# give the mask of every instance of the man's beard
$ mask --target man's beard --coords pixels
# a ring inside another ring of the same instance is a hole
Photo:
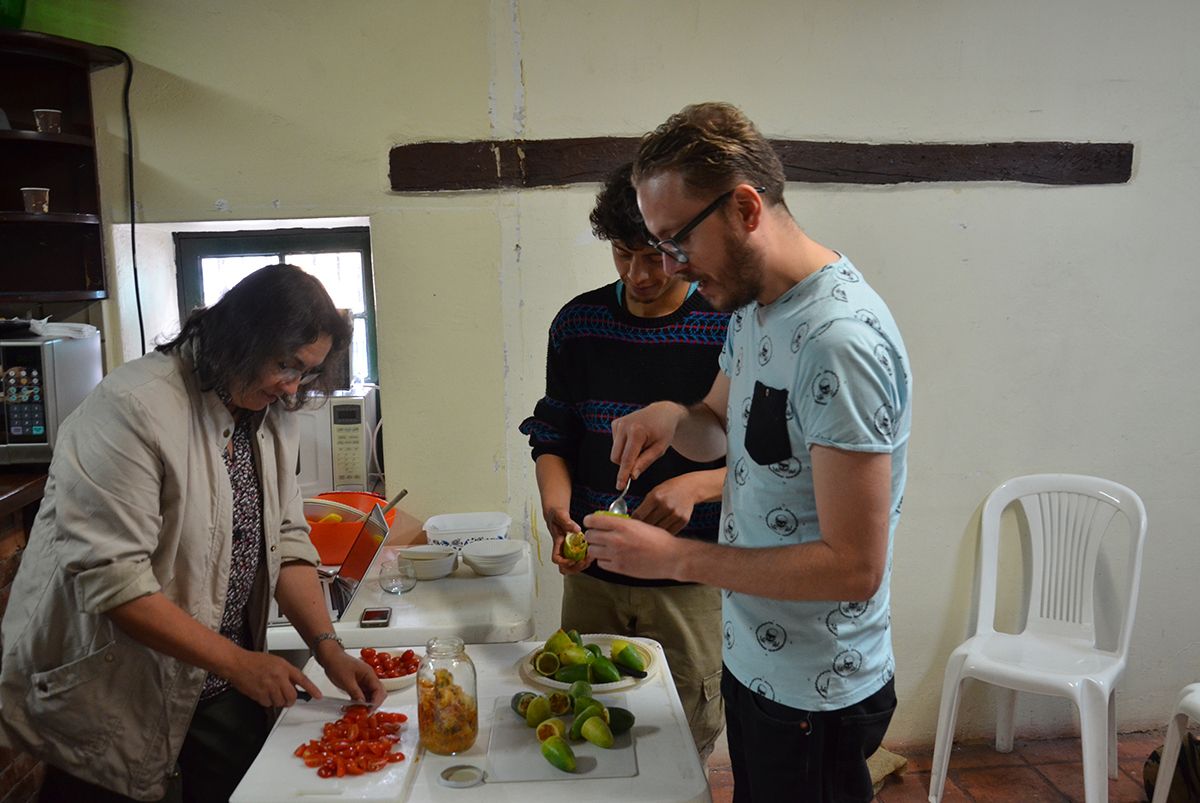
[[[763,267],[761,257],[755,253],[746,239],[737,239],[732,232],[726,232],[724,241],[727,270],[720,282],[725,294],[723,298],[715,299],[714,307],[723,312],[732,312],[750,303],[761,295],[763,288]]]

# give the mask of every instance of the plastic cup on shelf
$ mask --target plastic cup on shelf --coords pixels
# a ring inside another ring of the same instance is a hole
[[[21,191],[23,195],[25,212],[32,214],[47,214],[49,211],[49,188],[43,187],[22,187]]]
[[[33,109],[36,128],[39,133],[61,133],[61,122],[62,114],[61,110],[55,109]]]

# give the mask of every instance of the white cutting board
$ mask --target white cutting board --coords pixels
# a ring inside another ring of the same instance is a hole
[[[493,725],[487,753],[486,778],[487,783],[522,781],[569,781],[576,778],[632,777],[638,775],[635,743],[632,730],[615,737],[613,748],[604,749],[585,741],[568,741],[576,757],[576,773],[568,773],[554,767],[542,755],[534,729],[527,726],[523,718],[517,716],[510,707],[511,696],[495,699]],[[626,707],[625,694],[598,695],[598,700],[608,706]],[[572,717],[561,717],[569,728]]]
[[[396,748],[408,757],[405,761],[390,764],[383,770],[358,776],[324,779],[292,754],[298,745],[321,736],[323,723],[338,719],[346,700],[326,699],[298,702],[282,714],[253,764],[231,797],[232,803],[272,803],[298,800],[343,800],[393,802],[406,800],[419,760],[416,705],[383,705],[381,710],[405,713],[410,718],[400,731],[401,739]]]

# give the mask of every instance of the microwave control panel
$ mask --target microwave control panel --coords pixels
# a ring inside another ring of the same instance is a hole
[[[35,348],[23,349],[9,348],[4,350],[5,364],[1,367],[0,380],[3,384],[3,421],[6,443],[47,443],[46,407],[44,398],[43,369],[40,350]],[[13,359],[19,358],[19,365]]]
[[[367,436],[361,403],[341,403],[334,401],[331,405],[332,451],[334,483],[337,488],[348,485],[365,485],[367,480],[363,458],[364,450],[364,442]]]

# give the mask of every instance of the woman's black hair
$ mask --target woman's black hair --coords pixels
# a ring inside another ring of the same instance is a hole
[[[332,344],[319,376],[301,392],[279,401],[288,410],[298,409],[304,402],[304,391],[314,390],[327,393],[344,385],[345,355],[352,336],[352,326],[337,309],[319,280],[294,265],[277,264],[264,267],[247,276],[210,307],[197,308],[190,314],[177,337],[156,347],[159,352],[174,353],[191,343],[195,367],[203,390],[238,391],[258,381],[266,367],[289,362],[300,348],[327,334]]]

